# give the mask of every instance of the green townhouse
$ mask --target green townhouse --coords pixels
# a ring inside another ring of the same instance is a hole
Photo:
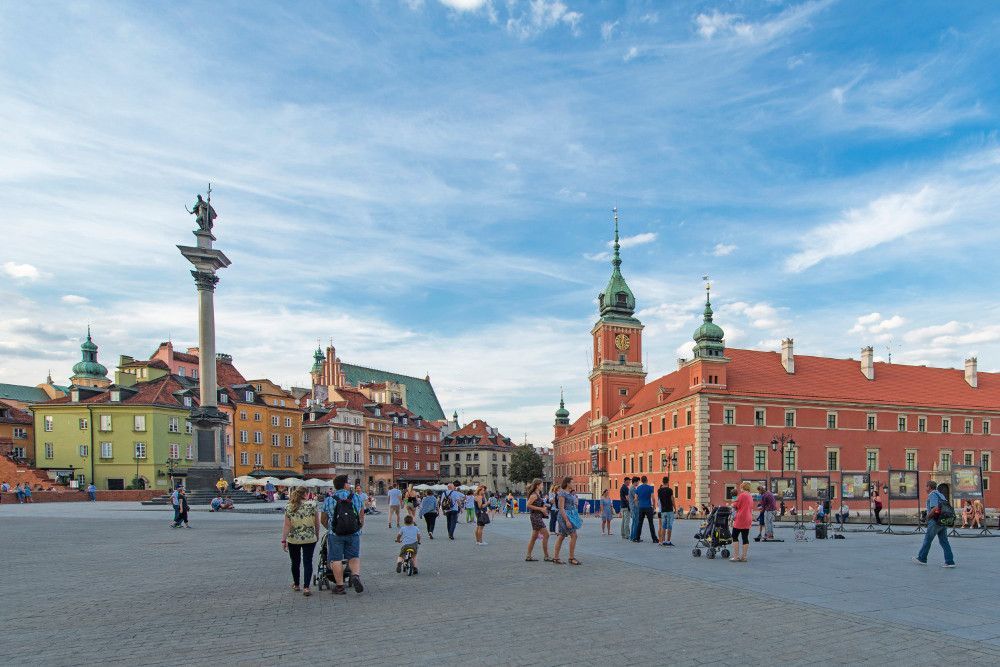
[[[142,488],[169,488],[172,470],[192,464],[194,456],[190,424],[187,420],[192,407],[197,405],[197,389],[177,376],[166,373],[146,382],[137,382],[134,375],[119,374],[119,382],[106,388],[70,386],[69,395],[31,406],[38,435],[36,439],[36,466],[53,478],[62,480],[75,479],[83,486],[93,481],[100,490],[119,490],[130,486],[137,477]]]

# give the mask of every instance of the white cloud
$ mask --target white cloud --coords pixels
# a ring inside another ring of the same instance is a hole
[[[628,49],[628,50],[623,57],[623,62],[628,62],[638,56],[639,51],[637,47],[633,46]]]
[[[680,344],[675,350],[675,356],[678,358],[691,359],[693,355],[694,342],[693,340]]]
[[[566,187],[562,187],[557,194],[559,198],[564,200],[581,202],[587,200],[587,193]]]
[[[781,323],[777,309],[766,302],[750,303],[738,301],[722,305],[717,308],[719,316],[715,319],[735,318],[737,316],[743,316],[751,326],[760,329],[772,329],[778,327]]]
[[[583,255],[585,259],[592,261],[604,262],[611,259],[611,252],[600,252],[598,253],[586,253]]]
[[[33,265],[25,263],[17,263],[10,261],[3,263],[3,270],[8,276],[16,280],[36,281],[42,277],[41,272]]]
[[[649,12],[649,13],[642,15],[639,19],[640,22],[652,25],[657,23],[659,21],[659,17],[658,13],[654,12]]]
[[[710,39],[718,32],[732,29],[740,17],[734,14],[728,14],[722,13],[717,10],[713,10],[712,14],[700,14],[696,16],[695,21],[698,27],[698,33],[706,39]]]
[[[844,212],[839,220],[812,229],[803,236],[800,250],[789,257],[784,264],[787,271],[801,272],[829,258],[851,255],[906,236],[914,232],[948,222],[953,214],[951,196],[930,185],[924,185],[915,191],[887,195],[877,198],[861,209],[851,209]]]
[[[882,342],[891,339],[889,332],[903,325],[907,321],[901,315],[894,315],[888,318],[883,318],[879,312],[873,312],[868,314],[857,317],[854,324],[848,333],[853,334],[867,334],[874,337],[874,342]]]
[[[718,257],[727,256],[733,253],[738,247],[734,244],[717,243],[713,250],[713,255]]]
[[[755,23],[745,21],[741,15],[725,13],[715,10],[710,13],[700,13],[694,19],[698,34],[706,40],[727,37],[757,43],[763,43],[808,25],[808,18],[831,3],[832,0],[816,0],[790,7],[771,19]]]
[[[601,25],[601,32],[602,38],[605,42],[609,41],[612,37],[615,30],[619,23],[617,20],[612,22],[603,22]]]
[[[83,296],[69,294],[61,297],[61,301],[68,304],[75,305],[80,305],[84,304],[89,303],[89,299]]]
[[[464,12],[475,11],[487,4],[487,0],[439,0],[440,3],[445,6],[455,10]],[[423,3],[418,0],[418,5]]]
[[[571,32],[575,36],[579,35],[579,24],[583,17],[582,13],[570,10],[561,0],[530,0],[528,4],[528,10],[514,16],[514,8],[520,6],[515,3],[508,3],[508,9],[511,14],[506,23],[506,27],[509,32],[523,39],[533,37],[549,29],[561,24],[569,27]]]
[[[647,232],[629,236],[621,237],[619,241],[621,248],[627,248],[642,245],[654,242],[657,238],[657,233],[653,232]],[[607,243],[609,247],[613,247],[613,240]]]
[[[925,341],[946,335],[950,335],[959,333],[963,327],[958,321],[953,320],[944,324],[927,326],[912,330],[904,334],[903,339],[907,342],[916,342]]]

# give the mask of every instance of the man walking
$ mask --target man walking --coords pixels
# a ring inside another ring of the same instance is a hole
[[[655,491],[654,487],[647,482],[647,477],[643,474],[640,485],[635,490],[638,512],[637,528],[635,537],[636,541],[641,541],[642,521],[647,520],[651,539],[654,544],[658,543],[656,528],[654,522],[653,499],[653,495]]]
[[[637,476],[631,477],[631,485],[629,493],[629,503],[631,514],[630,541],[639,542],[641,539],[638,533],[639,519],[639,513],[636,493],[641,479]]]
[[[457,526],[459,514],[463,507],[465,498],[464,494],[456,489],[459,483],[456,479],[456,483],[448,483],[448,488],[442,497],[441,506],[446,515],[447,529],[450,540],[454,540],[454,532]]]
[[[174,513],[172,524],[173,528],[179,526],[179,511],[180,513],[179,493],[182,486],[178,485],[171,494],[171,503]]]
[[[923,542],[918,554],[912,561],[922,565],[926,565],[930,548],[936,536],[940,543],[943,551],[945,563],[941,567],[950,568],[956,567],[947,534],[948,529],[954,525],[955,513],[948,499],[950,488],[948,484],[937,485],[933,480],[928,480],[927,485],[928,495],[926,504],[927,516],[927,527]]]
[[[662,546],[674,546],[671,541],[675,512],[673,492],[669,485],[669,477],[664,476],[661,485],[657,491],[657,496],[659,504],[660,520],[659,541]]]
[[[191,529],[188,519],[189,505],[184,488],[180,486],[177,490],[177,506],[175,510],[176,519],[172,527],[177,528],[183,524],[185,528]]]
[[[329,568],[333,572],[335,584],[333,594],[346,595],[346,585],[350,585],[359,594],[365,590],[360,578],[360,558],[361,536],[364,523],[364,503],[359,494],[351,492],[348,475],[342,474],[334,478],[334,493],[325,499],[322,511],[328,530],[328,550]],[[347,560],[351,573],[350,581],[344,582],[343,560]]]
[[[764,515],[764,541],[774,540],[774,524],[775,514],[777,510],[777,502],[773,493],[766,487],[762,487],[761,501],[761,505]]]
[[[630,502],[630,480],[627,476],[623,481],[619,491],[620,495],[620,511],[622,519],[621,528],[621,535],[622,539],[631,539],[631,528],[632,520]]]
[[[388,498],[389,512],[388,522],[390,530],[393,526],[392,521],[393,516],[395,516],[397,530],[400,526],[400,515],[401,499],[402,493],[397,487],[396,483],[392,482],[387,493]]]
[[[90,501],[96,501],[96,494],[97,490],[95,485],[91,482],[87,488],[88,495]]]

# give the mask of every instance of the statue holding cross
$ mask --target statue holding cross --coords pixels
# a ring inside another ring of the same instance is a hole
[[[209,184],[207,195],[207,201],[199,194],[192,210],[185,209],[188,213],[196,216],[196,221],[201,231],[210,233],[217,215],[214,209],[211,205],[211,185]]]

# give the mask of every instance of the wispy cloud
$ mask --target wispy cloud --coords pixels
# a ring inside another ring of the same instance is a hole
[[[623,57],[623,62],[628,62],[636,58],[639,54],[639,49],[635,46],[631,46],[627,51]]]
[[[738,247],[734,244],[719,243],[715,245],[713,251],[713,255],[718,257],[727,256],[733,253]]]
[[[86,297],[72,294],[68,294],[61,297],[60,301],[67,304],[74,305],[81,305],[89,303],[90,300]]]
[[[742,15],[722,12],[716,9],[708,13],[700,13],[693,18],[699,35],[706,40],[725,37],[742,40],[749,42],[763,43],[808,25],[809,19],[818,12],[831,4],[832,0],[817,0],[792,6],[772,18],[755,22],[745,19]]]
[[[507,31],[523,39],[533,37],[551,28],[561,25],[567,26],[574,35],[579,35],[579,25],[583,17],[582,13],[571,10],[562,0],[529,0],[527,9],[520,10],[520,2],[508,2],[508,10],[510,15],[506,22]]]
[[[645,232],[634,235],[621,237],[619,243],[622,248],[628,248],[647,244],[655,242],[658,237],[657,232]],[[608,242],[609,247],[613,246],[613,241]]]

